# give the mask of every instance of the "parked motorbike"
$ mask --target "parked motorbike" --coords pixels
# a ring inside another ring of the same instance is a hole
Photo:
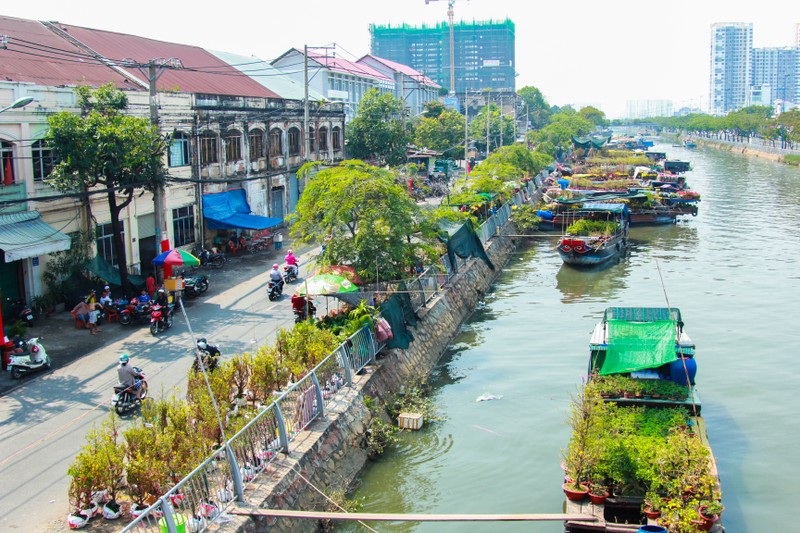
[[[279,299],[282,295],[282,285],[280,282],[270,279],[267,289],[268,297],[270,301],[274,301]]]
[[[220,253],[213,253],[203,247],[199,252],[197,256],[200,260],[201,266],[218,269],[223,267],[226,264],[227,260],[224,254]]]
[[[119,384],[114,386],[114,394],[112,398],[112,405],[119,416],[136,407],[147,396],[148,386],[143,370],[135,366],[134,368],[141,383],[141,399],[137,399],[136,390],[132,387],[127,387]]]
[[[205,275],[197,274],[198,275],[186,276],[183,277],[185,287],[184,288],[184,294],[188,297],[194,298],[199,296],[207,290],[209,286],[209,280]]]
[[[173,320],[173,308],[169,305],[165,307],[158,304],[152,304],[151,309],[150,330],[152,335],[156,336],[161,332],[171,328]]]
[[[315,315],[316,309],[312,302],[308,301],[308,315],[306,313],[306,306],[294,308],[293,306],[293,311],[295,319],[295,323],[299,323],[303,322],[307,319],[309,314],[312,319]]]
[[[119,304],[118,309],[119,319],[119,323],[123,325],[128,325],[134,323],[149,322],[151,318],[151,307],[149,303],[139,305],[135,298],[126,304]]]
[[[288,265],[284,267],[284,278],[286,283],[290,283],[298,279],[298,275],[299,267],[297,266]]]
[[[17,338],[13,349],[10,354],[10,360],[7,368],[13,379],[19,379],[26,373],[44,368],[48,370],[51,366],[51,362],[45,349],[40,342],[41,337],[25,340]]]
[[[208,371],[213,371],[218,365],[218,360],[220,356],[220,350],[216,346],[208,344],[205,338],[198,339],[196,344],[197,350],[197,355],[194,360],[192,368],[196,371],[201,371],[200,364]]]
[[[34,321],[34,315],[31,307],[21,298],[9,298],[11,309],[11,316],[22,321],[25,326],[32,326]]]

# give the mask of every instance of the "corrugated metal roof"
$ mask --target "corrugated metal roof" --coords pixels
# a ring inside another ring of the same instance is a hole
[[[216,51],[210,51],[218,58],[248,75],[253,79],[285,99],[301,100],[305,98],[303,85],[296,82],[282,71],[263,60],[253,57],[248,57],[226,52]],[[309,100],[325,100],[324,96],[309,86]]]
[[[85,51],[54,33],[41,22],[4,16],[0,16],[0,35],[8,36],[8,49],[0,49],[0,79],[15,82],[29,82],[45,86],[86,85],[97,87],[106,83],[112,82],[119,88],[140,88],[117,72],[89,58]]]
[[[164,69],[157,81],[158,91],[175,91],[193,93],[270,98],[280,98],[280,96],[226,63],[209,52],[199,47],[155,40],[137,36],[58,23],[57,26],[95,51],[107,58],[118,61],[129,57],[137,62],[144,63],[157,58],[178,58],[184,69]],[[136,68],[130,71],[139,78],[143,75]]]
[[[308,56],[331,70],[362,77],[368,77],[390,82],[394,83],[393,79],[388,77],[382,73],[365,64],[361,64],[344,59],[344,58],[309,52]]]
[[[409,66],[380,57],[371,54],[367,54],[358,60],[359,65],[365,58],[371,58],[393,70],[401,73],[424,85],[430,86],[436,88],[440,88],[440,86],[423,73]]]
[[[42,220],[38,211],[27,211],[13,214],[0,215],[0,247],[5,253],[5,261],[9,262],[69,249],[71,245],[71,241],[69,237],[54,228]]]

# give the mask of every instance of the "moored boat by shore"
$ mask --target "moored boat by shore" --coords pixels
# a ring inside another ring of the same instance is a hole
[[[627,239],[630,221],[629,212],[626,205],[621,203],[593,203],[585,203],[577,212],[581,217],[567,228],[567,233],[560,240],[558,244],[558,252],[563,261],[568,264],[578,266],[594,266],[599,265],[621,255],[627,247]]]
[[[718,518],[723,511],[718,474],[707,436],[694,383],[696,373],[695,346],[685,331],[680,309],[675,308],[613,307],[607,309],[590,337],[589,380],[574,399],[570,417],[572,436],[564,454],[566,513],[585,513],[594,516],[594,520],[566,520],[566,533],[632,533],[646,525],[656,532],[659,525],[670,531],[689,531],[688,527],[719,533],[725,531]],[[592,499],[576,494],[578,488],[595,495]]]

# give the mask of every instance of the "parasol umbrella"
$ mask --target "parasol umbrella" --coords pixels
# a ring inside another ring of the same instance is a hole
[[[333,274],[318,274],[308,279],[300,286],[296,289],[295,293],[302,296],[309,295],[333,295],[339,293],[357,292],[359,290],[357,286],[344,277]]]
[[[363,281],[352,266],[344,265],[329,265],[320,267],[315,273],[315,275],[320,274],[332,274],[346,278],[351,282],[357,285],[362,285]]]
[[[200,265],[200,261],[197,257],[190,253],[179,249],[173,249],[162,253],[153,259],[152,262],[157,265],[170,266],[195,266]]]

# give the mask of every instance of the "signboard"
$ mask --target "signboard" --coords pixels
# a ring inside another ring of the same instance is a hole
[[[483,66],[486,67],[496,67],[500,66],[500,60],[484,60],[483,62]]]
[[[328,98],[335,100],[340,100],[349,101],[349,92],[347,91],[328,89]]]
[[[443,102],[446,107],[446,108],[451,109],[458,110],[459,108],[459,101],[457,97],[455,96],[448,96],[443,99]]]

